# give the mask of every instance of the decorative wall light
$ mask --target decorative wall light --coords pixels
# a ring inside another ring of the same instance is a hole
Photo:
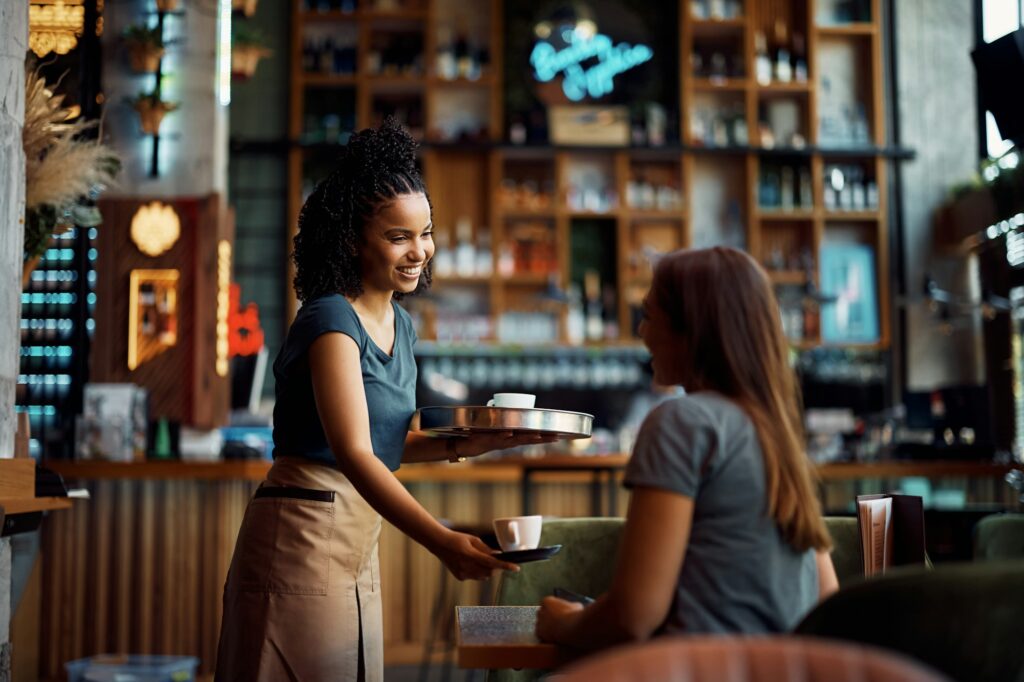
[[[132,219],[130,229],[131,238],[140,251],[148,256],[155,257],[164,253],[174,246],[180,235],[180,220],[172,206],[155,201],[138,208]]]
[[[75,48],[84,28],[84,7],[83,0],[56,0],[56,2],[37,1],[29,4],[29,48],[39,57],[43,57],[52,52],[63,55]]]
[[[231,265],[232,247],[230,242],[226,240],[220,240],[218,247],[217,279],[216,336],[216,371],[219,376],[227,377],[229,368],[230,335],[229,318],[230,313]]]

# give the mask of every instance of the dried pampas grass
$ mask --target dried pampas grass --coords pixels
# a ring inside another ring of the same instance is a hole
[[[90,193],[94,187],[111,183],[119,166],[116,154],[100,142],[81,138],[82,133],[98,124],[93,121],[67,121],[71,110],[63,106],[64,95],[57,95],[47,88],[45,81],[37,71],[29,69],[26,74],[26,106],[23,142],[26,158],[26,209],[30,210],[45,205],[63,207]]]

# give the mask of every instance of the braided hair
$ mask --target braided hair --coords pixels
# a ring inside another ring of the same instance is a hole
[[[363,291],[359,254],[366,226],[383,206],[400,195],[421,193],[429,199],[421,176],[415,165],[417,145],[410,134],[390,115],[378,128],[368,128],[353,134],[339,156],[335,169],[318,184],[301,209],[292,257],[297,270],[293,283],[298,300],[305,302],[324,295],[339,293],[350,298],[357,298]],[[428,288],[431,282],[431,263],[427,262],[416,291]],[[403,296],[396,291],[393,298],[399,299]]]

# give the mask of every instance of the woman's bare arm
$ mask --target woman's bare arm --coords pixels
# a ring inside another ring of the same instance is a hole
[[[586,609],[565,609],[563,601],[550,597],[545,599],[538,617],[537,633],[543,639],[586,650],[602,648],[622,642],[648,639],[667,617],[677,586],[692,526],[693,499],[679,494],[655,488],[639,487],[634,490],[620,547],[616,570],[610,589]]]

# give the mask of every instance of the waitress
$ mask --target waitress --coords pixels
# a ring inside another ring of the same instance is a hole
[[[318,185],[301,210],[295,245],[295,291],[302,304],[275,363],[274,464],[246,509],[226,583],[216,676],[218,681],[381,681],[383,677],[382,615],[377,547],[383,518],[436,555],[457,579],[484,579],[495,569],[517,570],[517,566],[497,560],[480,538],[446,529],[416,501],[392,473],[404,462],[454,460],[544,439],[501,433],[458,439],[433,439],[408,431],[415,408],[416,367],[413,352],[416,335],[409,316],[395,301],[429,286],[433,243],[430,201],[415,165],[415,141],[390,119],[379,128],[356,132],[342,152],[337,168]]]

